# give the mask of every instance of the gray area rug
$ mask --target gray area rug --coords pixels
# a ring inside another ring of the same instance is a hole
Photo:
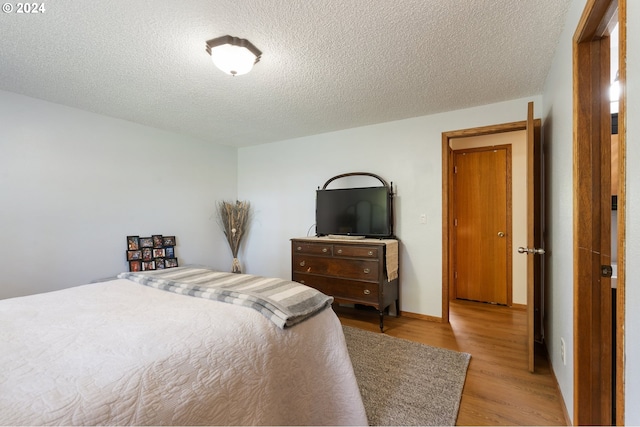
[[[458,413],[461,396],[470,359],[469,354],[435,347],[347,326],[343,326],[348,348],[367,414],[370,425],[392,426],[411,425],[455,425]]]

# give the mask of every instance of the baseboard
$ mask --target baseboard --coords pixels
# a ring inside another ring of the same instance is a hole
[[[431,322],[442,323],[442,318],[433,316],[426,315],[415,313],[410,312],[400,311],[400,315],[405,317],[419,319],[429,321]]]
[[[527,305],[525,304],[514,304],[516,303],[512,304],[511,308],[519,310],[523,310],[523,311],[527,309]]]

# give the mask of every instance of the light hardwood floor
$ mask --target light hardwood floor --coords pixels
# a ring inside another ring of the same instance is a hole
[[[471,359],[463,392],[457,423],[459,425],[566,425],[563,404],[547,359],[542,350],[536,353],[536,373],[529,373],[527,368],[526,325],[526,311],[518,309],[464,301],[452,301],[450,308],[450,325],[402,316],[396,318],[385,316],[385,334],[430,345],[470,353]],[[377,312],[340,307],[334,308],[343,324],[379,333]]]

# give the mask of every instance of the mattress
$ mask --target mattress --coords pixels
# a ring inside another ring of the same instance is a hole
[[[367,420],[339,320],[330,307],[291,328],[279,328],[257,311],[247,307],[167,292],[123,279],[119,279],[47,293],[0,301],[0,425],[367,425]]]

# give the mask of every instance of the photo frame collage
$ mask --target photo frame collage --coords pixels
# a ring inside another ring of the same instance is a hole
[[[175,253],[176,240],[175,236],[153,235],[149,237],[127,236],[127,245],[126,256],[129,266],[129,271],[144,271],[178,267],[178,260]]]

